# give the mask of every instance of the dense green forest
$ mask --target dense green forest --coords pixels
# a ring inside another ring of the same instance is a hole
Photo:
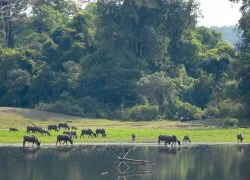
[[[192,119],[227,117],[241,117],[248,116],[250,111],[250,21],[249,0],[243,0],[242,9],[242,17],[239,22],[239,28],[242,32],[242,41],[237,48],[222,39],[222,34],[208,28],[197,26],[197,19],[201,14],[198,3],[194,0],[100,0],[96,3],[90,3],[84,10],[71,1],[57,0],[0,0],[0,106],[27,107],[85,117],[117,119],[149,120],[160,118],[169,119],[177,119],[186,114]],[[237,3],[237,0],[228,0]]]

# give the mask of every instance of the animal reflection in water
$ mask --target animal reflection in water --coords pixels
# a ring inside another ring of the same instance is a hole
[[[57,149],[57,153],[58,152],[60,157],[62,158],[66,158],[70,155],[71,151],[76,147],[72,146],[59,146],[55,149]]]
[[[40,147],[32,148],[28,147],[24,147],[23,149],[24,155],[25,153],[25,158],[31,160],[37,159],[36,158],[39,153],[40,149]]]
[[[181,153],[181,147],[174,147],[163,146],[159,147],[158,151],[160,155],[177,155]]]

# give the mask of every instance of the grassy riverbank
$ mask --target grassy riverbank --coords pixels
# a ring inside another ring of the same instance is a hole
[[[175,134],[181,141],[184,135],[189,135],[193,143],[194,142],[236,142],[236,133],[242,133],[245,137],[244,142],[250,142],[250,129],[247,125],[245,128],[223,128],[222,120],[208,120],[192,121],[183,123],[178,121],[168,121],[164,120],[160,121],[142,122],[118,121],[91,119],[87,119],[62,115],[58,114],[39,111],[25,109],[11,108],[0,108],[0,143],[12,144],[17,143],[22,143],[23,136],[26,135],[26,126],[33,123],[38,124],[45,129],[50,124],[57,124],[60,122],[68,122],[69,126],[73,125],[78,128],[77,132],[79,136],[82,128],[90,128],[94,130],[97,128],[105,128],[107,132],[107,138],[98,137],[96,138],[90,138],[86,137],[80,139],[79,137],[73,142],[77,143],[122,142],[131,142],[131,134],[135,133],[137,137],[135,142],[157,142],[158,135],[163,134],[170,135]],[[55,143],[57,134],[62,134],[63,129],[58,132],[51,131],[51,136],[43,136],[38,133],[35,134],[42,143]],[[18,128],[21,132],[8,132],[10,127]]]

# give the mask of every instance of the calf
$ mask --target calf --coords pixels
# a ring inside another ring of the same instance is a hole
[[[67,134],[61,134],[63,135],[58,135],[57,138],[56,146],[58,143],[58,141],[61,145],[61,141],[64,141],[63,144],[67,143],[65,144],[67,145],[68,140],[72,146],[73,145],[73,141],[69,135]]]
[[[58,131],[58,127],[55,123],[54,125],[48,125],[48,129],[49,131],[53,130]]]
[[[34,146],[34,142],[39,148],[41,142],[40,140],[40,143],[36,137],[32,135],[33,136],[27,136],[27,135],[23,137],[23,147],[24,147],[26,142],[32,142],[33,143],[32,146]]]
[[[18,131],[18,132],[20,131],[16,128],[9,128],[9,132],[14,131],[12,132]]]
[[[80,137],[81,139],[82,135],[84,139],[84,134],[89,135],[88,137],[91,137],[89,136],[93,137],[94,136],[95,138],[96,136],[95,132],[94,134],[93,131],[90,129],[82,129],[82,131]],[[92,136],[92,135],[93,135],[93,136]]]
[[[238,144],[240,140],[241,144],[244,138],[244,136],[240,133],[238,133],[237,136]]]
[[[132,141],[135,141],[136,136],[133,132],[132,137]]]
[[[102,137],[106,137],[105,129],[101,128],[99,129],[98,127],[96,130],[96,135],[97,137],[99,133],[100,135],[101,133]]]
[[[67,123],[59,123],[58,126],[59,131],[61,129],[59,128],[64,128],[70,130],[70,128]]]
[[[70,128],[73,130],[77,130],[77,127],[73,126]]]
[[[189,137],[190,136],[185,135],[187,136],[184,136],[183,141],[183,143],[187,143],[187,142],[191,143],[191,141]]]

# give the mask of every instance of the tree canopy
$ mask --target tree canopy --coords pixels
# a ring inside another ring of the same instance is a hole
[[[238,27],[243,31],[243,41],[238,48],[223,40],[221,33],[211,29],[197,26],[197,19],[201,14],[197,0],[179,0],[171,1],[153,0],[149,1],[143,0],[101,0],[94,3],[90,3],[83,9],[70,1],[58,0],[20,1],[16,6],[14,17],[23,17],[17,22],[8,21],[6,17],[6,7],[18,1],[12,1],[8,4],[1,4],[0,30],[1,34],[0,47],[0,106],[34,107],[45,110],[89,117],[126,119],[148,117],[174,119],[187,115],[194,119],[233,116],[246,116],[250,105],[249,56],[249,11],[245,7],[248,1],[243,1],[242,11],[243,15]],[[30,10],[29,16],[24,10],[27,6]],[[154,112],[155,116],[147,116],[147,112]],[[6,32],[10,33],[6,40]],[[142,117],[140,113],[144,113]]]

